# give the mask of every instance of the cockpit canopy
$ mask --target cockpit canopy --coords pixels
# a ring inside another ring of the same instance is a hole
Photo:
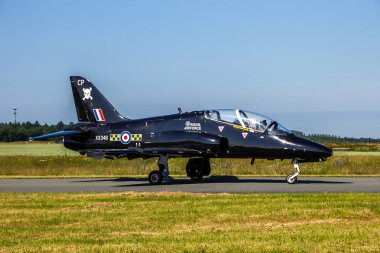
[[[229,109],[223,109],[219,110],[211,110],[205,111],[205,116],[212,120],[230,123],[251,129],[255,132],[260,132],[262,133],[267,132],[268,134],[279,135],[286,135],[291,134],[291,131],[287,129],[283,126],[277,122],[265,116],[249,111],[236,109],[237,110]]]

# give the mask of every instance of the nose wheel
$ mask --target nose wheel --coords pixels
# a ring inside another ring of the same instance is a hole
[[[297,182],[297,178],[301,171],[300,168],[299,164],[297,160],[293,160],[294,170],[295,168],[295,173],[293,174],[289,174],[286,179],[286,180],[288,183],[289,184],[295,184]]]
[[[286,180],[288,183],[289,184],[295,184],[297,181],[297,177],[292,176],[295,174],[289,174],[286,179]]]

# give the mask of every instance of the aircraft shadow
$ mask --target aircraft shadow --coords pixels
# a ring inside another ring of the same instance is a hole
[[[107,178],[97,179],[79,180],[75,182],[80,182],[84,183],[89,182],[124,182],[133,181],[131,182],[138,181],[147,181],[147,178],[131,178],[122,177],[118,178]]]
[[[276,178],[239,178],[235,176],[211,176],[205,178],[199,182],[194,182],[187,178],[178,178],[174,179],[172,178],[167,182],[163,182],[162,185],[188,185],[192,184],[196,185],[199,184],[222,183],[259,183],[282,184],[287,184],[284,178],[280,177]],[[133,184],[126,184],[114,186],[115,187],[126,187],[147,186],[151,186],[147,180],[147,178],[123,178],[96,179],[86,180],[81,180],[77,182],[130,182]],[[313,178],[299,178],[296,184],[351,184],[351,182],[337,181],[333,181],[326,179],[322,178],[317,180]]]

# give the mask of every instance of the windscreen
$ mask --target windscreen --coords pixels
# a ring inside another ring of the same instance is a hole
[[[273,120],[269,118],[259,114],[252,112],[240,110],[240,115],[245,126],[259,132],[264,132],[271,123],[274,122]]]
[[[292,132],[277,122],[274,122],[268,129],[268,134],[279,135],[287,135],[292,133]]]
[[[291,131],[286,128],[277,122],[263,115],[256,113],[248,111],[243,110],[239,110],[241,119],[244,126],[254,130],[255,131],[259,132],[263,132],[267,131],[268,134],[277,135],[286,135],[291,134]]]
[[[291,131],[287,129],[283,126],[277,122],[263,115],[256,113],[248,111],[236,109],[222,109],[216,110],[206,111],[205,114],[207,118],[218,121],[226,122],[242,126],[251,129],[255,132],[263,132],[267,131],[268,134],[277,135],[284,135],[291,134]]]

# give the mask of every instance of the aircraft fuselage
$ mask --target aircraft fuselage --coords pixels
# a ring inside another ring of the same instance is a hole
[[[323,161],[331,155],[332,151],[320,144],[298,137],[293,134],[283,135],[273,135],[266,133],[255,132],[239,125],[208,119],[202,110],[193,112],[141,119],[124,121],[100,126],[82,123],[76,125],[77,129],[85,127],[89,130],[86,138],[73,136],[65,137],[64,141],[65,147],[82,153],[103,152],[108,156],[124,156],[134,158],[141,157],[158,156],[163,153],[174,157],[209,157],[232,158],[285,159],[296,159],[300,161]],[[120,135],[127,130],[131,138],[123,142]]]

